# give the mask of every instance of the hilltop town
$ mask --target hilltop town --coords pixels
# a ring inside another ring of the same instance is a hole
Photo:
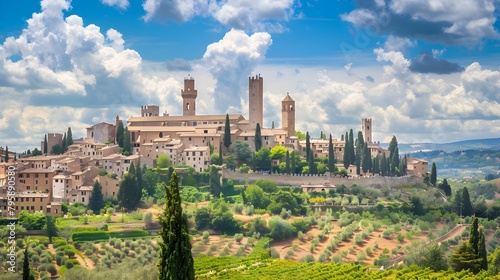
[[[58,133],[47,133],[40,145],[41,155],[34,156],[29,152],[19,156],[12,152],[0,148],[0,188],[2,215],[6,216],[6,179],[9,166],[15,166],[17,171],[16,186],[16,214],[23,210],[32,212],[40,211],[46,214],[61,214],[61,203],[88,203],[94,181],[100,181],[104,197],[116,197],[119,191],[119,181],[129,170],[131,163],[137,166],[156,167],[156,161],[160,155],[166,155],[172,166],[190,166],[197,172],[208,171],[210,165],[219,163],[212,156],[228,151],[225,144],[228,125],[230,133],[230,143],[240,143],[249,148],[252,153],[256,152],[256,142],[270,149],[281,146],[291,153],[298,153],[301,158],[306,158],[308,144],[314,160],[328,159],[330,140],[322,133],[322,137],[303,139],[295,128],[296,103],[290,95],[286,94],[281,102],[282,124],[279,128],[259,128],[263,121],[263,77],[257,75],[248,78],[249,118],[247,119],[241,114],[199,115],[196,111],[196,99],[198,95],[193,77],[184,78],[184,87],[181,91],[183,112],[181,116],[160,115],[160,107],[156,105],[140,106],[140,115],[125,120],[126,124],[117,116],[114,123],[103,122],[87,127],[85,139],[73,141],[67,145],[69,135]],[[384,173],[370,168],[366,170],[359,168],[353,163],[344,164],[344,156],[348,135],[332,141],[336,172],[323,169],[320,174],[326,173],[332,176],[339,174],[350,177],[377,176]],[[372,137],[373,125],[372,118],[362,118],[361,123],[361,133],[372,160],[377,162],[390,157],[390,151],[381,147]],[[428,171],[428,165],[426,161],[405,157],[405,171],[399,174],[425,176]],[[123,153],[123,139],[122,132],[124,125],[129,134],[130,144],[130,153]],[[286,160],[283,153],[280,158],[272,158],[271,168],[278,166]],[[269,171],[265,165],[257,168]],[[298,173],[311,173],[305,169]],[[285,173],[296,173],[295,169]],[[260,142],[256,139],[260,133]]]

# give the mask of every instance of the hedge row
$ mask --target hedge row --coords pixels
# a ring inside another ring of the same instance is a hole
[[[149,236],[149,233],[150,232],[138,229],[137,230],[123,231],[108,232],[104,231],[93,231],[79,232],[73,233],[72,238],[74,242],[90,241],[101,240],[106,240],[110,238],[127,238],[142,237]]]

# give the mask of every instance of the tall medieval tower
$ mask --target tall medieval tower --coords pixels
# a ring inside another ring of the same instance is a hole
[[[197,90],[195,90],[195,82],[193,77],[189,76],[188,77],[184,79],[184,89],[181,90],[181,95],[183,99],[183,116],[195,116],[196,114],[196,104]]]
[[[254,77],[249,77],[249,120],[250,128],[255,129],[258,122],[262,128],[263,124],[263,79],[259,74]]]
[[[362,118],[362,131],[364,138],[365,143],[369,143],[373,142],[372,135],[372,119],[370,118]]]
[[[288,93],[287,93],[286,97],[282,100],[282,129],[286,131],[287,133],[287,137],[290,137],[295,135],[295,101],[290,97]]]

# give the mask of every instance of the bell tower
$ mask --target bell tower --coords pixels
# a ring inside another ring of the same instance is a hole
[[[259,74],[254,77],[249,77],[249,123],[251,129],[255,129],[258,122],[262,129],[263,125],[263,79]]]
[[[290,137],[295,135],[295,101],[290,97],[288,93],[287,93],[286,97],[282,100],[282,129],[286,131],[287,133],[287,137]]]
[[[373,142],[372,135],[372,128],[373,130],[372,123],[372,119],[370,118],[362,118],[362,131],[364,138],[365,143],[371,143]]]
[[[184,89],[181,90],[181,94],[183,101],[183,116],[195,116],[196,114],[196,104],[197,90],[195,90],[195,83],[194,78],[189,75],[184,80]]]

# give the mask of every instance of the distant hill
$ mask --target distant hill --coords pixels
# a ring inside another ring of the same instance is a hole
[[[438,170],[438,176],[459,178],[470,177],[480,179],[484,179],[487,174],[498,174],[500,171],[500,138],[492,138],[490,139],[481,139],[467,140],[449,143],[426,143],[398,144],[400,155],[407,154],[417,158],[423,159],[429,162],[429,169],[432,162],[435,162]],[[388,143],[381,146],[387,147]]]
[[[438,150],[443,151],[448,153],[450,152],[468,150],[500,150],[500,138],[492,138],[488,139],[479,139],[467,140],[449,143],[422,143],[402,144],[398,144],[400,154],[411,153],[419,151],[433,151]],[[388,146],[388,144],[383,144],[383,146]]]

